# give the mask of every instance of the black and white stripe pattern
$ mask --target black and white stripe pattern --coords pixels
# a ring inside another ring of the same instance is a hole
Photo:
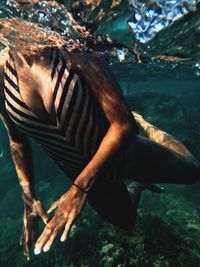
[[[44,122],[26,106],[22,100],[18,84],[18,79],[15,64],[11,57],[6,63],[4,80],[5,88],[6,108],[11,118],[19,129],[28,136],[35,138],[71,179],[74,179],[83,169],[97,150],[109,126],[108,122],[97,101],[91,90],[89,90],[80,75],[71,70],[69,71],[66,66],[66,62],[57,49],[50,50],[51,63],[51,85],[53,94],[54,104],[57,116],[57,126],[49,125]],[[108,177],[110,179],[116,178],[116,166],[111,166]]]

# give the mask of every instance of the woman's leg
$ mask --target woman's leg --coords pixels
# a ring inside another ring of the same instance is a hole
[[[146,121],[144,119],[141,115],[135,112],[132,112],[136,121],[137,121],[139,127],[143,130],[145,134],[149,139],[158,143],[177,153],[186,157],[190,157],[191,159],[196,160],[189,150],[178,140],[173,136],[166,132],[162,130],[157,128],[157,127]]]
[[[139,125],[144,131],[148,137],[148,138],[143,137],[138,135],[127,150],[125,160],[125,178],[131,179],[143,182],[152,182],[177,183],[184,184],[193,183],[200,178],[200,168],[198,162],[182,143],[175,139],[174,137],[159,129],[147,122],[138,114],[134,114],[134,116]]]

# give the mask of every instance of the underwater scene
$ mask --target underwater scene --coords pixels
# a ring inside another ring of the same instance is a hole
[[[113,74],[120,86],[123,94],[131,110],[135,111],[142,115],[146,121],[171,134],[184,143],[196,158],[200,161],[200,2],[196,0],[149,0],[64,0],[50,1],[28,0],[0,0],[0,19],[17,17],[28,21],[38,23],[60,34],[65,38],[77,39],[89,51],[94,51],[104,56]],[[103,219],[87,202],[83,211],[73,225],[66,242],[60,242],[59,237],[48,252],[35,255],[32,250],[29,262],[25,257],[23,248],[20,244],[23,222],[23,204],[20,187],[11,155],[7,133],[2,122],[0,128],[0,177],[1,181],[0,192],[0,266],[13,267],[189,267],[200,267],[200,183],[186,185],[168,184],[159,184],[165,188],[165,192],[158,194],[145,189],[142,193],[137,213],[137,218],[134,231],[127,233]],[[36,194],[46,209],[65,192],[71,186],[71,182],[35,141],[31,139],[33,153]],[[5,40],[0,38],[0,50],[6,46]],[[44,225],[41,221],[39,233],[43,231]]]

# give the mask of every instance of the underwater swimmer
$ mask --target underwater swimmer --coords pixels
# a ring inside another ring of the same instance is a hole
[[[199,163],[185,147],[172,136],[148,123],[139,115],[135,113],[132,114],[121,93],[118,85],[104,60],[93,54],[73,49],[72,45],[66,46],[66,41],[57,35],[52,34],[24,21],[15,19],[0,21],[0,34],[5,44],[5,37],[15,30],[19,35],[10,35],[8,47],[0,53],[1,109],[1,117],[8,131],[12,155],[23,192],[23,197],[25,205],[24,224],[25,228],[24,237],[26,255],[30,255],[30,245],[35,229],[35,220],[40,216],[47,225],[35,245],[35,254],[49,250],[58,234],[62,231],[61,241],[66,240],[69,231],[75,220],[82,210],[86,200],[96,209],[98,213],[109,221],[125,230],[131,230],[134,226],[136,214],[136,207],[132,204],[123,180],[125,178],[148,184],[152,182],[179,183],[194,183],[199,177]],[[62,195],[60,199],[53,203],[49,211],[56,210],[51,220],[49,220],[40,202],[36,198],[34,191],[31,154],[31,150],[28,137],[34,137],[44,148],[73,182],[69,190]],[[138,134],[138,124],[146,133],[148,138],[143,137]],[[134,191],[134,187],[130,186],[128,191]],[[26,41],[32,38],[30,44]],[[20,38],[20,42],[16,41]]]

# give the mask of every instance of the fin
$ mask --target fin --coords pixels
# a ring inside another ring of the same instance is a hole
[[[130,197],[126,187],[123,181],[115,183],[106,183],[102,184],[95,182],[88,194],[88,200],[91,205],[99,214],[103,218],[114,225],[126,231],[132,231],[135,225],[136,218],[137,212],[137,206],[133,205]]]
[[[139,203],[140,197],[142,192],[144,188],[143,189],[143,184],[139,182],[133,181],[135,182],[131,182],[127,187],[127,189],[131,198],[132,201],[135,205]]]
[[[162,193],[166,191],[165,188],[157,184],[149,183],[143,183],[134,181],[130,183],[127,187],[128,190],[131,195],[133,194],[137,196],[144,190],[148,190],[155,193]]]
[[[143,190],[147,189],[147,190],[157,193],[162,193],[166,191],[165,188],[157,184],[149,183],[144,183],[143,186]]]

